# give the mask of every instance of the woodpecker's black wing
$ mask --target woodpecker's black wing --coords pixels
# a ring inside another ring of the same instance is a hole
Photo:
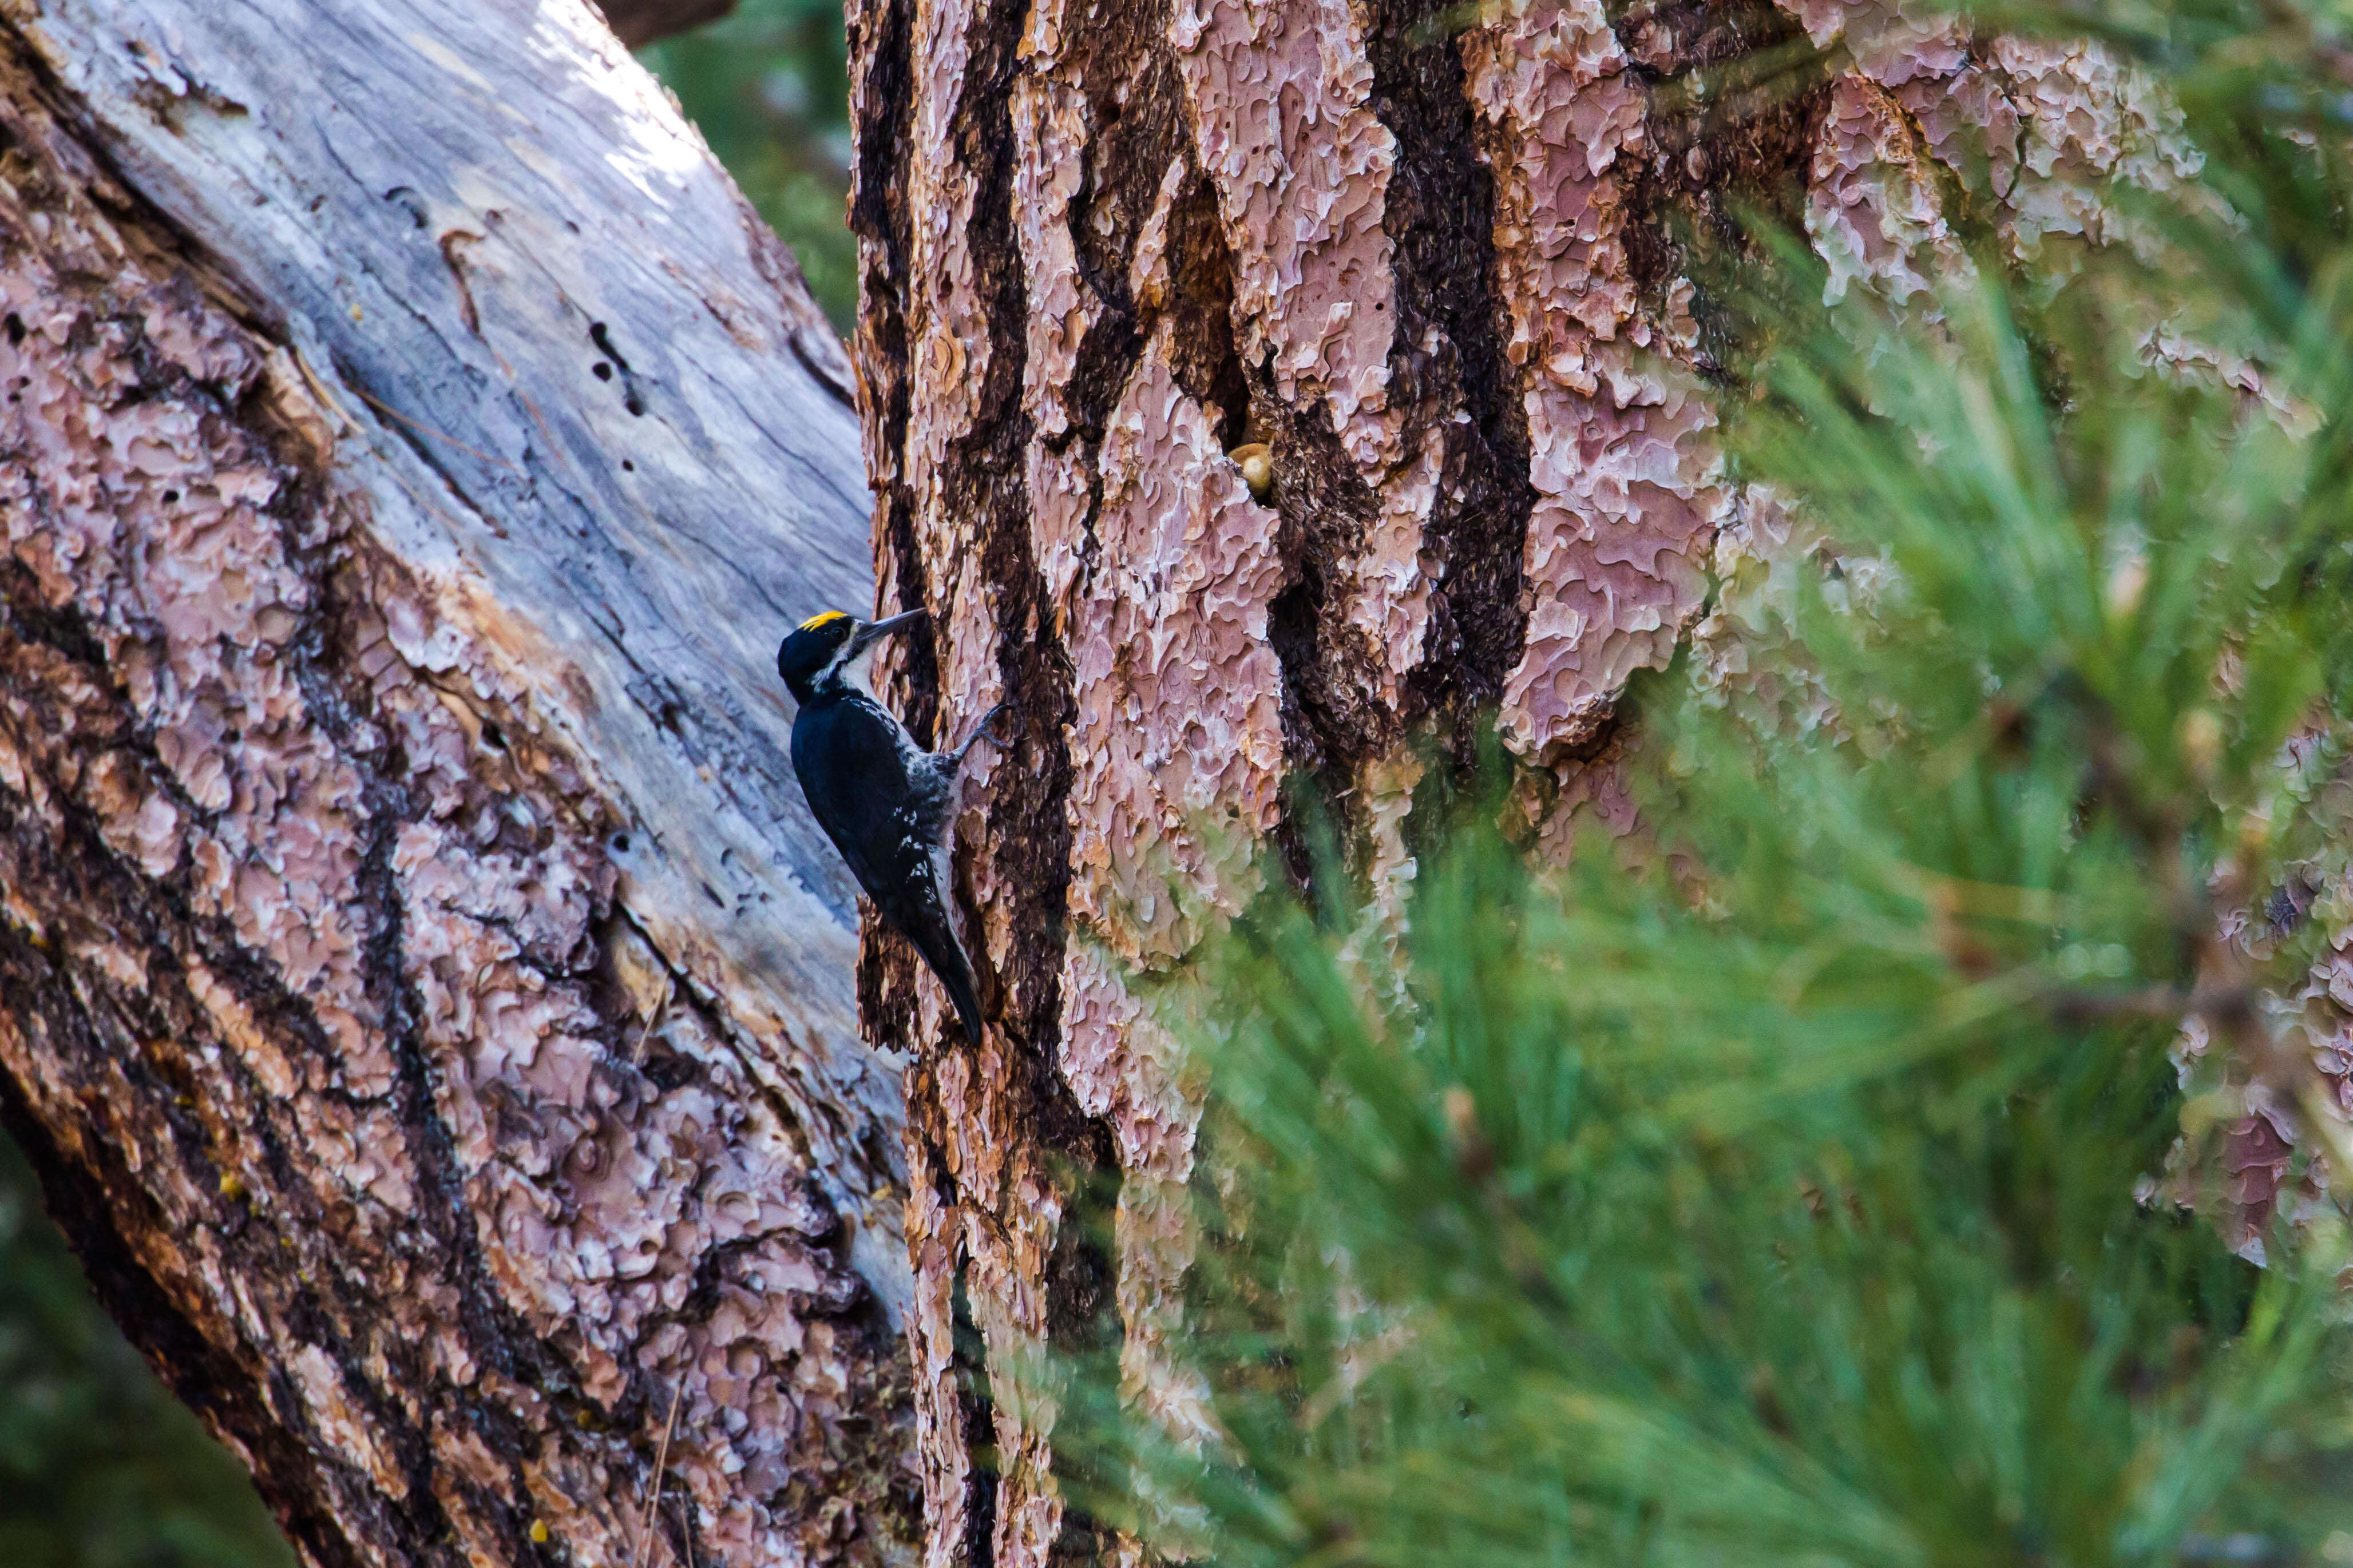
[[[811,808],[882,918],[910,940],[946,990],[973,1044],[981,1043],[981,1017],[972,972],[950,919],[946,847],[955,772],[919,746],[873,698],[855,689],[818,694],[800,709],[792,731],[792,760]]]

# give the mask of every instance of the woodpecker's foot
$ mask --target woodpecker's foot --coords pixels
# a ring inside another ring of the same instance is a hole
[[[999,717],[1007,712],[1011,704],[1001,700],[991,708],[953,755],[959,765],[975,744],[984,739],[1002,750],[1010,744],[1011,737],[997,735],[994,727]]]

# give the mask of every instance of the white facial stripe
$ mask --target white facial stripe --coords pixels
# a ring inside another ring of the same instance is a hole
[[[882,638],[869,643],[853,655],[850,651],[851,640],[847,638],[836,651],[828,668],[830,672],[853,684],[871,689],[871,660],[881,648]]]

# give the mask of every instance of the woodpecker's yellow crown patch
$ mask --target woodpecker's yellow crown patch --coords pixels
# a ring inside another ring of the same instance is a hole
[[[836,610],[828,610],[814,616],[802,623],[798,629],[806,631],[818,629],[833,622],[850,618],[845,613]]]

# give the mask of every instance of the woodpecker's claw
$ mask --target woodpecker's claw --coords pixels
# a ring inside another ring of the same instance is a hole
[[[1001,750],[1011,743],[1011,737],[998,735],[993,729],[998,718],[1007,712],[1010,706],[1008,701],[999,701],[989,710],[955,753],[955,762],[961,763],[976,742],[985,739]]]

